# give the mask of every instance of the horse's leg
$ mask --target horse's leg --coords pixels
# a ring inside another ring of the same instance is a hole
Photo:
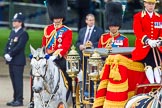
[[[31,75],[30,77],[30,93],[31,93],[30,97],[30,101],[29,108],[34,108],[34,98],[33,94],[34,94],[32,89],[33,83],[33,79]]]

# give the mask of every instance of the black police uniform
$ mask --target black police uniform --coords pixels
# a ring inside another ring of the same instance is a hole
[[[9,70],[10,76],[12,83],[14,93],[13,96],[14,99],[13,102],[16,101],[21,102],[19,103],[23,103],[23,76],[24,66],[26,65],[25,50],[25,46],[29,38],[28,35],[28,33],[21,28],[22,29],[19,29],[15,34],[15,32],[13,29],[11,32],[7,43],[5,49],[4,53],[7,54],[9,54],[12,58],[12,60],[10,61],[6,61],[7,64],[9,64]],[[10,102],[11,106],[16,106],[16,104],[11,104]],[[18,103],[17,105],[19,105]],[[19,19],[19,16],[18,17]]]

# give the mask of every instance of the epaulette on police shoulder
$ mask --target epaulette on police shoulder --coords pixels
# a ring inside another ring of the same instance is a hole
[[[69,31],[70,30],[72,29],[70,28],[65,25],[62,26],[66,27]]]

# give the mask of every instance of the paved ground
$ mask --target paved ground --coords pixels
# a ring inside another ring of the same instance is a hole
[[[13,92],[11,82],[9,77],[0,77],[0,108],[13,108],[11,107],[6,106],[6,102],[10,101],[14,98],[12,98],[13,94],[12,96]],[[29,90],[30,92],[30,87],[29,78],[24,78],[24,106],[22,107],[17,107],[20,108],[29,108],[27,107],[29,102],[30,97],[30,93]]]
[[[6,106],[6,102],[10,101],[14,98],[12,98],[13,91],[10,78],[9,75],[8,69],[8,65],[6,65],[4,59],[2,58],[0,58],[0,108],[13,108],[11,107]],[[28,105],[30,97],[30,82],[29,78],[30,64],[29,66],[30,62],[28,58],[27,59],[27,64],[25,68],[24,75],[24,106],[22,107],[17,107],[20,108],[28,108]]]

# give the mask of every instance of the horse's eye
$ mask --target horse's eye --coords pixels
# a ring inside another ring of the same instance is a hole
[[[46,66],[46,64],[42,66],[45,68]]]

